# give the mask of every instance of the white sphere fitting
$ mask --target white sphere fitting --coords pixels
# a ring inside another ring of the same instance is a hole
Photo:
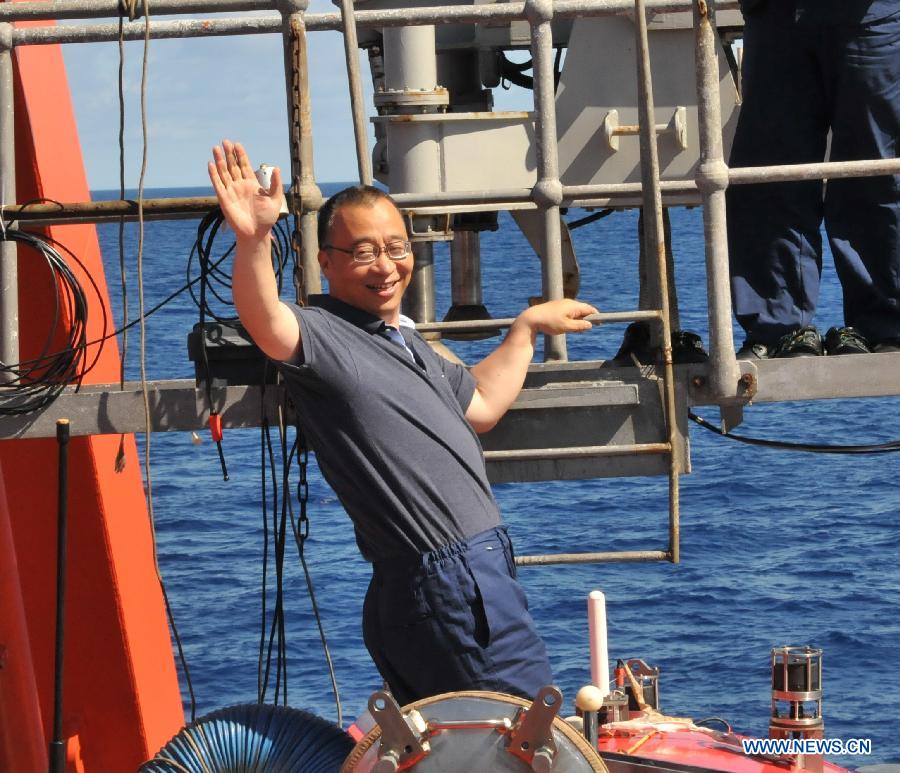
[[[604,694],[601,689],[594,685],[586,685],[579,690],[575,698],[575,706],[583,713],[597,711],[602,707],[604,699]]]

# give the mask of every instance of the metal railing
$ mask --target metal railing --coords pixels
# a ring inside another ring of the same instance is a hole
[[[708,380],[712,394],[726,401],[736,395],[740,376],[732,342],[724,193],[729,184],[899,173],[900,160],[862,161],[728,170],[723,154],[714,8],[737,8],[737,0],[556,0],[527,0],[517,3],[354,10],[350,0],[342,0],[340,13],[306,13],[306,0],[153,0],[152,14],[178,15],[277,10],[273,15],[233,18],[149,20],[150,39],[279,33],[284,41],[291,158],[291,208],[298,220],[306,291],[319,291],[315,216],[323,200],[314,176],[306,35],[315,30],[343,31],[360,181],[372,181],[357,53],[357,28],[411,27],[416,25],[501,23],[525,20],[529,25],[534,77],[534,120],[538,181],[530,188],[394,194],[399,206],[424,214],[528,207],[541,211],[545,247],[542,282],[545,299],[563,298],[560,208],[622,202],[644,206],[644,250],[657,257],[658,309],[600,315],[604,321],[648,320],[661,326],[665,440],[660,443],[618,447],[591,446],[544,450],[550,457],[623,453],[663,453],[669,455],[669,547],[663,551],[582,554],[556,557],[559,562],[579,562],[588,554],[596,560],[678,560],[678,476],[686,460],[679,458],[662,214],[663,192],[697,192],[703,204],[710,341]],[[558,159],[551,24],[553,19],[628,14],[636,21],[642,183],[565,186],[561,183]],[[18,46],[107,41],[143,39],[145,22],[71,24],[55,27],[12,27],[12,22],[56,19],[79,20],[115,17],[121,12],[118,0],[54,0],[0,4],[0,186],[4,215],[42,223],[134,218],[137,210],[135,202],[77,202],[21,206],[15,203],[11,51]],[[661,181],[657,156],[647,22],[649,14],[691,11],[693,15],[700,139],[700,162],[693,180]],[[17,293],[14,246],[4,242],[0,254],[0,360],[18,361]],[[190,199],[146,200],[141,205],[149,218],[192,217],[208,210],[215,200],[203,197]],[[566,360],[565,337],[552,337],[545,343],[545,358]],[[421,330],[453,331],[454,322],[420,325]],[[510,458],[527,458],[531,450],[492,452]],[[521,557],[521,563],[550,563],[553,556]],[[483,326],[497,328],[512,321],[495,319]],[[454,323],[472,329],[473,323]]]

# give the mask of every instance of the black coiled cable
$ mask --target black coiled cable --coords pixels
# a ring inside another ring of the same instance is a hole
[[[233,240],[219,257],[214,258],[214,243],[224,220],[221,209],[216,207],[204,216],[197,228],[197,237],[187,261],[187,284],[192,298],[200,313],[200,322],[210,319],[219,322],[234,322],[238,318],[233,313],[233,304],[231,300],[232,278],[225,265],[235,248]],[[280,221],[273,226],[271,248],[279,295],[282,290],[286,264],[293,254],[285,224]],[[199,276],[192,277],[195,259],[199,269]],[[195,292],[194,287],[199,281],[199,290]],[[229,311],[222,313],[221,306]]]
[[[107,315],[102,296],[94,280],[81,261],[66,247],[50,237],[11,228],[0,229],[0,240],[16,242],[27,246],[43,258],[51,274],[51,280],[56,291],[53,318],[44,343],[37,356],[15,363],[0,362],[0,370],[4,375],[4,386],[0,400],[0,415],[5,416],[26,414],[40,409],[51,403],[65,387],[73,383],[79,388],[83,378],[95,365],[102,349],[102,344],[98,346],[92,359],[88,363],[87,348],[88,298],[81,283],[60,251],[81,268],[98,300],[103,322],[101,341],[106,337]]]

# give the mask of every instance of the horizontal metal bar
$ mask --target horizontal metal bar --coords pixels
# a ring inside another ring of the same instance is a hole
[[[500,719],[466,720],[428,720],[427,725],[429,733],[436,733],[442,731],[451,730],[489,729],[508,730],[512,728],[512,720],[507,717]]]
[[[729,170],[729,184],[743,184],[814,179],[900,174],[900,158],[860,161],[762,167],[744,167]],[[128,220],[137,218],[138,203],[133,200],[111,200],[107,201],[69,203],[51,202],[7,205],[4,210],[8,220],[19,219],[23,221],[46,223],[79,222],[100,222],[122,218]],[[443,207],[518,204],[532,205],[532,188],[513,188],[508,189],[455,191],[423,193],[397,193],[393,197],[399,207],[409,214],[421,213]],[[217,205],[215,196],[145,199],[143,203],[144,214],[147,219],[160,219],[201,216]],[[563,186],[564,205],[584,205],[592,199],[637,196],[641,195],[641,183]],[[660,182],[661,192],[666,195],[689,195],[697,193],[697,184],[689,179]]]
[[[440,332],[470,332],[490,330],[496,330],[509,327],[515,322],[516,318],[502,318],[498,319],[445,322],[416,323],[416,331],[421,333]],[[636,310],[623,312],[603,312],[583,318],[596,325],[606,323],[614,323],[644,320],[660,320],[660,312],[656,310]]]
[[[578,446],[555,448],[542,448],[484,451],[484,457],[487,462],[524,461],[587,458],[607,456],[619,456],[637,454],[665,454],[670,453],[671,447],[669,443],[646,443],[642,444],[591,446]]]
[[[265,34],[281,32],[283,27],[281,16],[268,16],[241,17],[233,19],[216,19],[160,21],[150,21],[150,39],[202,38],[250,34]],[[68,25],[14,28],[12,32],[12,46],[109,42],[118,41],[120,32],[118,23],[84,25]],[[125,22],[122,26],[122,37],[128,41],[145,39],[145,21]]]
[[[137,202],[130,200],[110,200],[94,202],[21,204],[6,205],[3,211],[7,222],[17,220],[42,225],[64,223],[107,222],[122,219],[129,221],[137,219]],[[489,192],[467,192],[439,194],[398,194],[394,196],[401,210],[410,215],[440,214],[525,209],[535,209],[537,205],[531,201],[529,189],[523,189],[523,194],[515,194],[516,201],[512,201],[506,192],[500,192],[496,198]],[[144,199],[144,218],[149,220],[200,218],[218,204],[214,196],[178,199]],[[563,202],[568,206],[640,206],[639,194],[613,202],[608,199],[586,199]],[[445,202],[440,204],[422,204],[433,201],[436,197]],[[289,203],[290,211],[296,211],[296,207]],[[460,201],[467,203],[449,203]]]
[[[138,202],[134,200],[108,200],[74,203],[46,202],[7,206],[2,210],[9,220],[18,220],[22,223],[37,223],[42,224],[82,222],[98,222],[113,221],[121,219],[134,220],[138,217]],[[161,198],[144,199],[142,203],[144,218],[148,220],[154,219],[201,218],[218,205],[216,196],[201,197]]]
[[[396,114],[374,116],[370,119],[374,123],[446,123],[450,124],[468,122],[475,124],[479,122],[499,122],[510,121],[521,122],[529,119],[533,120],[536,115],[534,111],[499,111],[491,112],[484,111],[480,112],[446,113]]]
[[[730,168],[729,173],[729,184],[744,184],[817,179],[834,179],[852,177],[862,177],[900,174],[900,159],[886,159],[830,162],[759,167]]]
[[[412,24],[433,24],[443,22],[471,22],[525,19],[524,3],[496,3],[487,5],[444,6],[389,9],[375,11],[357,10],[355,16],[359,27],[406,26]],[[49,2],[0,3],[0,21],[13,21],[118,17],[120,13],[118,0],[57,0]],[[152,16],[181,14],[273,10],[278,4],[273,0],[154,0],[150,7]],[[621,15],[633,13],[633,0],[556,0],[553,13],[558,17]],[[307,30],[338,30],[342,27],[340,13],[305,14]],[[647,7],[651,13],[691,12],[691,0],[648,0]],[[738,0],[720,0],[716,7],[722,10],[739,8]],[[151,20],[151,37],[156,37],[166,23]],[[269,21],[272,17],[259,17]],[[210,23],[223,20],[211,19]]]
[[[900,353],[879,353],[795,358],[778,358],[741,363],[741,369],[751,388],[744,402],[751,399],[753,403],[888,396],[900,394]],[[689,405],[711,405],[720,403],[709,390],[705,375],[705,365],[702,371],[695,371],[696,366],[691,366]]]
[[[0,22],[100,18],[119,17],[122,7],[120,0],[49,0],[40,2],[6,3],[0,4]],[[273,10],[277,4],[272,0],[151,0],[150,9],[153,16],[178,14],[243,12]],[[136,12],[141,18],[144,14],[144,0],[137,0]]]
[[[526,555],[516,556],[515,561],[518,566],[552,565],[558,564],[610,563],[633,562],[666,561],[671,560],[671,554],[666,551],[656,550],[654,551],[622,551],[546,554]]]
[[[537,210],[539,206],[533,202],[490,201],[482,204],[449,204],[417,206],[414,211],[417,216],[442,216],[448,214],[475,212]],[[642,196],[638,193],[612,196],[603,196],[579,198],[564,198],[560,205],[564,207],[629,209],[641,207],[643,203]],[[664,204],[676,206],[700,206],[702,201],[698,190],[694,187],[692,191],[685,193],[664,194]]]
[[[577,199],[584,199],[602,197],[629,196],[642,196],[642,185],[639,181],[635,183],[616,183],[563,186],[563,197],[565,202]],[[690,194],[698,191],[695,180],[666,180],[660,182],[660,189],[663,194]]]
[[[393,197],[399,207],[410,209],[420,206],[429,206],[445,204],[467,204],[532,202],[532,188],[513,188],[511,189],[497,189],[437,192],[431,192],[426,195],[419,193],[397,193]]]
[[[97,434],[139,433],[145,431],[143,395],[139,382],[126,382],[122,391],[117,384],[84,386],[77,393],[73,387],[66,388],[53,403],[38,413],[21,416],[7,416],[0,418],[0,439],[14,439],[26,437],[54,437],[56,420],[65,418],[70,420],[71,435],[75,436]],[[205,389],[196,388],[194,380],[168,380],[147,382],[152,431],[180,431],[201,429],[207,426],[210,408]],[[283,394],[281,387],[269,386],[264,393],[260,387],[232,386],[212,389],[214,407],[221,414],[223,426],[227,428],[259,426],[263,413],[273,422],[277,420],[277,409]],[[10,390],[0,388],[0,408],[10,399],[3,396]]]
[[[707,387],[706,364],[675,366],[679,389],[688,389],[688,405],[720,405],[751,400],[755,403],[900,395],[900,352],[822,357],[775,359],[741,363],[742,373],[749,378],[753,390],[742,397],[736,386],[734,399],[717,398]],[[143,399],[139,382],[126,382],[123,392],[116,383],[86,386],[76,393],[73,387],[66,388],[54,402],[40,412],[24,416],[0,416],[0,439],[15,439],[27,437],[55,437],[57,419],[70,418],[72,435],[133,433],[144,431]],[[198,389],[193,379],[148,382],[151,407],[151,426],[154,431],[180,431],[202,429],[207,425],[209,413],[205,389]],[[213,390],[213,399],[226,428],[258,426],[261,418],[263,393],[259,387],[232,386]],[[486,459],[497,462],[512,461],[519,452],[518,460],[621,455],[640,446],[599,446],[586,456],[580,447],[485,453]],[[265,390],[265,414],[271,422],[276,420],[282,388],[271,386]],[[573,362],[565,366],[553,363],[553,371],[584,373],[602,385],[595,368],[587,368],[587,363]],[[635,368],[609,368],[609,384],[621,387],[623,375],[634,375]],[[531,387],[513,409],[528,408],[526,402],[536,393],[545,396],[542,387]],[[644,444],[658,453],[666,453],[666,444]],[[534,365],[534,372],[539,375],[546,370],[543,363]],[[5,389],[0,388],[0,407],[4,402]],[[578,389],[578,382],[564,385]]]

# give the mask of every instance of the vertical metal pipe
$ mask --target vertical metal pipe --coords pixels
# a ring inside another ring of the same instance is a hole
[[[480,237],[478,231],[455,229],[451,249],[451,296],[453,305],[468,307],[483,305],[481,270]]]
[[[308,294],[321,292],[321,280],[318,263],[317,212],[322,202],[321,192],[315,182],[313,160],[313,143],[309,89],[308,50],[304,13],[308,4],[307,0],[284,0],[281,9],[284,25],[285,54],[291,161],[291,188],[295,202],[299,200],[299,213],[294,211],[299,221],[299,236],[301,256],[302,286],[299,300],[303,302]]]
[[[341,0],[341,8],[343,35],[355,138],[359,178],[362,184],[371,185],[373,181],[371,161],[367,141],[366,112],[364,106],[359,62],[358,39],[352,0]]]
[[[437,109],[430,98],[438,91],[435,28],[433,24],[383,29],[384,85],[385,94],[397,100],[386,102],[392,114],[431,112]],[[389,163],[389,185],[392,192],[430,193],[441,190],[439,126],[433,122],[400,122],[388,124],[387,147]],[[417,322],[431,322],[435,320],[434,242],[413,236],[414,269],[411,281],[403,300],[403,312]],[[414,218],[409,222],[414,232],[432,231],[436,223],[430,217]],[[440,335],[432,334],[431,338],[438,339]]]
[[[411,280],[403,299],[403,312],[417,322],[431,322],[435,320],[434,256],[433,250],[434,242],[413,242],[414,267]],[[425,334],[426,338],[440,338],[435,334]]]
[[[683,465],[679,449],[674,384],[674,372],[672,360],[670,313],[668,295],[668,276],[663,221],[655,115],[646,17],[644,0],[635,0],[635,21],[637,37],[638,107],[640,134],[644,237],[646,254],[656,258],[658,296],[662,325],[662,338],[661,347],[663,355],[665,415],[668,440],[670,448],[669,493],[669,555],[672,562],[677,563],[679,559],[679,472]]]
[[[63,700],[65,596],[67,563],[68,481],[68,450],[70,431],[68,419],[59,419],[56,424],[56,435],[58,447],[58,509],[57,532],[56,597],[53,734],[49,747],[50,769],[52,773],[64,773],[66,765],[66,742],[63,736]]]
[[[387,105],[391,114],[434,112],[437,108],[429,98],[438,90],[434,26],[425,25],[418,27],[385,28],[383,41],[384,71],[384,96],[392,96],[398,101],[389,101]],[[388,182],[392,193],[413,192],[431,193],[442,190],[440,164],[439,125],[434,122],[401,121],[388,123],[387,146],[389,166]],[[430,221],[418,218],[415,224],[416,230],[427,230]]]
[[[400,91],[433,91],[437,85],[437,67],[435,37],[435,27],[431,24],[405,27],[388,27],[383,30],[384,48],[385,89]]]
[[[708,307],[710,339],[709,346],[709,370],[710,388],[717,397],[729,397],[735,394],[740,374],[735,357],[732,333],[726,218],[725,189],[728,183],[728,171],[723,155],[720,96],[712,0],[694,0],[693,13],[696,50],[696,71],[700,156],[696,180],[703,199],[703,212],[706,252]]]
[[[14,106],[14,93],[12,55],[12,25],[0,22],[0,205],[16,204]],[[14,242],[3,240],[0,244],[0,361],[5,365],[14,365],[20,361],[19,342],[18,286],[17,275],[17,248]],[[7,382],[15,377],[13,373],[5,369],[0,374],[0,383]]]
[[[551,22],[553,15],[553,0],[526,0],[525,9],[531,28],[531,50],[533,59],[536,149],[538,180],[532,191],[532,198],[542,210],[544,227],[545,253],[542,267],[544,297],[549,300],[564,298],[560,216],[560,205],[562,201],[562,187],[559,177],[555,100],[553,50]],[[546,336],[544,348],[544,360],[567,360],[565,336]]]
[[[480,233],[473,228],[467,228],[465,222],[455,222],[450,256],[451,298],[452,304],[444,318],[445,322],[480,320],[490,320],[491,316],[483,303],[480,242]],[[469,340],[487,338],[499,334],[497,330],[486,331],[444,332],[442,337],[459,340]]]

